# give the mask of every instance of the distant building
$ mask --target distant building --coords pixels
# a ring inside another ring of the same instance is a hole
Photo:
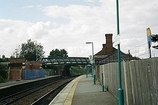
[[[113,62],[117,62],[118,58],[117,57],[117,52],[118,52],[116,48],[113,47],[112,36],[114,35],[110,34],[105,34],[105,36],[106,44],[103,44],[103,47],[101,51],[100,51],[94,55],[95,60],[95,64],[99,65],[108,63]],[[136,57],[131,57],[133,56],[129,53],[130,54],[126,54],[121,51],[120,50],[121,56],[121,60],[128,61],[132,60],[136,60],[140,59]]]
[[[100,75],[99,65],[108,64],[106,63],[117,62],[118,60],[118,56],[117,58],[118,54],[118,50],[117,49],[113,47],[112,36],[114,35],[110,34],[105,34],[105,36],[106,44],[103,44],[103,46],[102,50],[98,52],[94,55],[95,61],[95,68],[96,72],[97,80],[100,81],[100,77],[99,73]],[[129,53],[130,54],[126,54],[121,51],[120,50],[121,56],[121,61],[124,61],[122,60],[127,61],[133,60],[137,60],[140,58],[135,57],[131,57],[133,56]]]
[[[20,80],[24,79],[26,80],[30,79],[34,79],[42,77],[44,77],[44,75],[45,75],[43,70],[41,68],[41,62],[37,61],[28,61],[23,58],[14,58],[9,60],[10,64],[9,62],[8,78],[10,80]]]

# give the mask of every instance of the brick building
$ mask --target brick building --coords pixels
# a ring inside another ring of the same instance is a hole
[[[102,50],[97,53],[94,55],[96,68],[96,75],[98,79],[99,77],[99,65],[100,65],[112,62],[117,62],[118,58],[117,57],[117,52],[118,52],[116,48],[113,47],[113,43],[112,38],[113,34],[105,34],[105,39],[106,43],[102,45],[104,46],[103,47]],[[121,56],[121,62],[122,60],[127,61],[133,60],[137,60],[140,58],[134,57],[133,58],[131,54],[126,54],[121,51],[120,50]]]
[[[95,59],[95,63],[99,64],[99,61],[108,56],[109,55],[110,55],[117,51],[118,50],[113,47],[112,36],[114,35],[110,34],[105,34],[105,38],[106,44],[103,44],[102,50],[97,53],[94,55]]]
[[[8,78],[10,80],[14,80],[29,79],[33,79],[37,78],[42,77],[44,76],[43,71],[42,69],[41,71],[41,62],[39,61],[28,61],[23,58],[12,58],[14,59],[10,59],[9,62]]]

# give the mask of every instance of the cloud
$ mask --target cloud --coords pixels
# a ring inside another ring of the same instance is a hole
[[[114,15],[109,12],[104,11],[104,8],[96,6],[96,7],[85,6],[79,5],[70,5],[66,7],[61,7],[56,5],[54,6],[49,6],[44,9],[45,14],[53,18],[60,18],[62,17],[70,20],[68,24],[65,24],[65,29],[69,34],[73,33],[74,34],[80,34],[80,36],[87,36],[92,35],[96,36],[98,34],[102,33],[104,35],[106,30],[110,32],[110,31],[114,31],[112,27],[114,27],[113,25],[115,17],[109,17],[109,14]],[[104,33],[101,32],[104,31]]]
[[[89,56],[91,53],[91,46],[86,45],[85,42],[92,41],[94,44],[95,53],[102,49],[102,44],[105,43],[105,33],[113,33],[114,38],[117,34],[116,29],[117,25],[116,18],[116,5],[115,1],[111,0],[99,0],[99,5],[95,5],[91,6],[87,5],[78,5],[76,4],[64,6],[54,5],[47,6],[40,9],[43,14],[50,20],[46,22],[42,21],[34,23],[16,20],[10,20],[0,19],[0,44],[2,45],[6,42],[13,42],[13,44],[9,43],[6,43],[3,48],[0,48],[0,53],[9,55],[15,48],[17,46],[28,39],[36,40],[42,44],[47,56],[51,50],[56,48],[63,49],[67,49],[69,56]],[[120,24],[121,46],[121,50],[126,53],[130,50],[132,54],[137,55],[143,57],[147,57],[148,51],[147,47],[146,30],[147,27],[151,27],[152,33],[158,33],[157,28],[158,30],[158,20],[157,22],[158,14],[158,1],[154,0],[138,0],[140,1],[135,0],[129,1],[131,0],[120,1]],[[41,5],[38,6],[34,5],[24,7],[27,8],[41,7]],[[92,3],[96,3],[96,0],[86,0],[87,2]],[[12,48],[8,50],[4,48]]]
[[[41,5],[28,5],[23,7],[24,9],[27,8],[31,9],[32,8],[39,8],[43,6]]]
[[[24,7],[22,8],[34,8],[36,6],[32,5],[28,5]]]
[[[95,2],[95,0],[85,0],[86,2],[90,2],[91,3]]]
[[[1,45],[0,50],[0,55],[4,55],[9,56],[13,53],[16,48],[24,42],[26,42],[28,39],[37,40],[37,41],[43,38],[44,37],[46,37],[49,33],[51,22],[47,21],[49,22],[42,22],[32,23],[23,21],[15,20],[8,20],[0,19],[0,40],[1,38],[0,45]]]
[[[45,22],[47,23],[42,22],[38,22],[32,25],[32,26],[27,28],[27,31],[30,38],[37,39],[41,39],[42,37],[46,37],[48,35],[49,27],[51,23],[52,22]]]
[[[44,9],[45,14],[51,17],[52,18],[60,18],[62,17],[70,20],[69,23],[65,24],[61,24],[53,30],[56,35],[57,36],[61,36],[63,40],[69,40],[66,42],[70,43],[69,46],[75,49],[74,47],[75,45],[77,49],[79,46],[80,45],[85,46],[85,42],[88,41],[94,41],[95,45],[95,46],[99,47],[98,46],[102,47],[102,43],[106,42],[105,41],[104,34],[107,32],[105,31],[109,32],[107,33],[115,31],[113,29],[114,26],[108,22],[114,22],[111,17],[107,16],[109,15],[107,14],[111,12],[106,12],[105,13],[104,8],[96,6],[96,7],[85,6],[79,5],[70,5],[66,7],[61,7],[56,5],[54,6],[49,6]],[[101,41],[97,42],[99,41],[97,40],[103,40]]]

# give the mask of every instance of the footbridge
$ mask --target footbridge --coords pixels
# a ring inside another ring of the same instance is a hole
[[[83,57],[62,57],[64,58],[59,57],[55,57],[53,58],[42,58],[42,65],[47,65],[45,66],[50,65],[71,65],[69,64],[76,65],[86,65],[90,64],[90,62],[89,58]]]
[[[46,69],[57,70],[56,72],[58,72],[56,73],[64,76],[68,76],[72,75],[70,74],[70,70],[69,70],[71,66],[78,65],[86,65],[90,64],[90,61],[88,57],[87,58],[85,57],[62,57],[64,58],[60,57],[55,57],[51,58],[42,58],[42,67]]]

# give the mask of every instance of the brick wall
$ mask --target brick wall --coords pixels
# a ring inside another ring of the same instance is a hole
[[[22,71],[25,70],[39,70],[41,66],[41,62],[32,61],[30,62],[24,60],[26,59],[22,58],[17,58],[13,59],[10,59],[10,65],[8,73],[8,79],[13,80],[17,80],[22,79]]]
[[[14,68],[10,68],[9,73],[9,79],[12,80],[20,80],[21,78],[21,71],[22,69],[18,67],[12,67]]]
[[[110,34],[105,34],[106,40],[106,46],[104,47],[104,51],[105,49],[107,54],[108,54],[112,52],[113,52],[113,47],[112,36],[114,35]]]
[[[12,63],[20,63],[25,62],[25,58],[12,58],[14,59],[10,59],[9,62]]]
[[[38,70],[39,70],[41,66],[41,62],[32,61],[30,62],[25,62],[25,69]]]

